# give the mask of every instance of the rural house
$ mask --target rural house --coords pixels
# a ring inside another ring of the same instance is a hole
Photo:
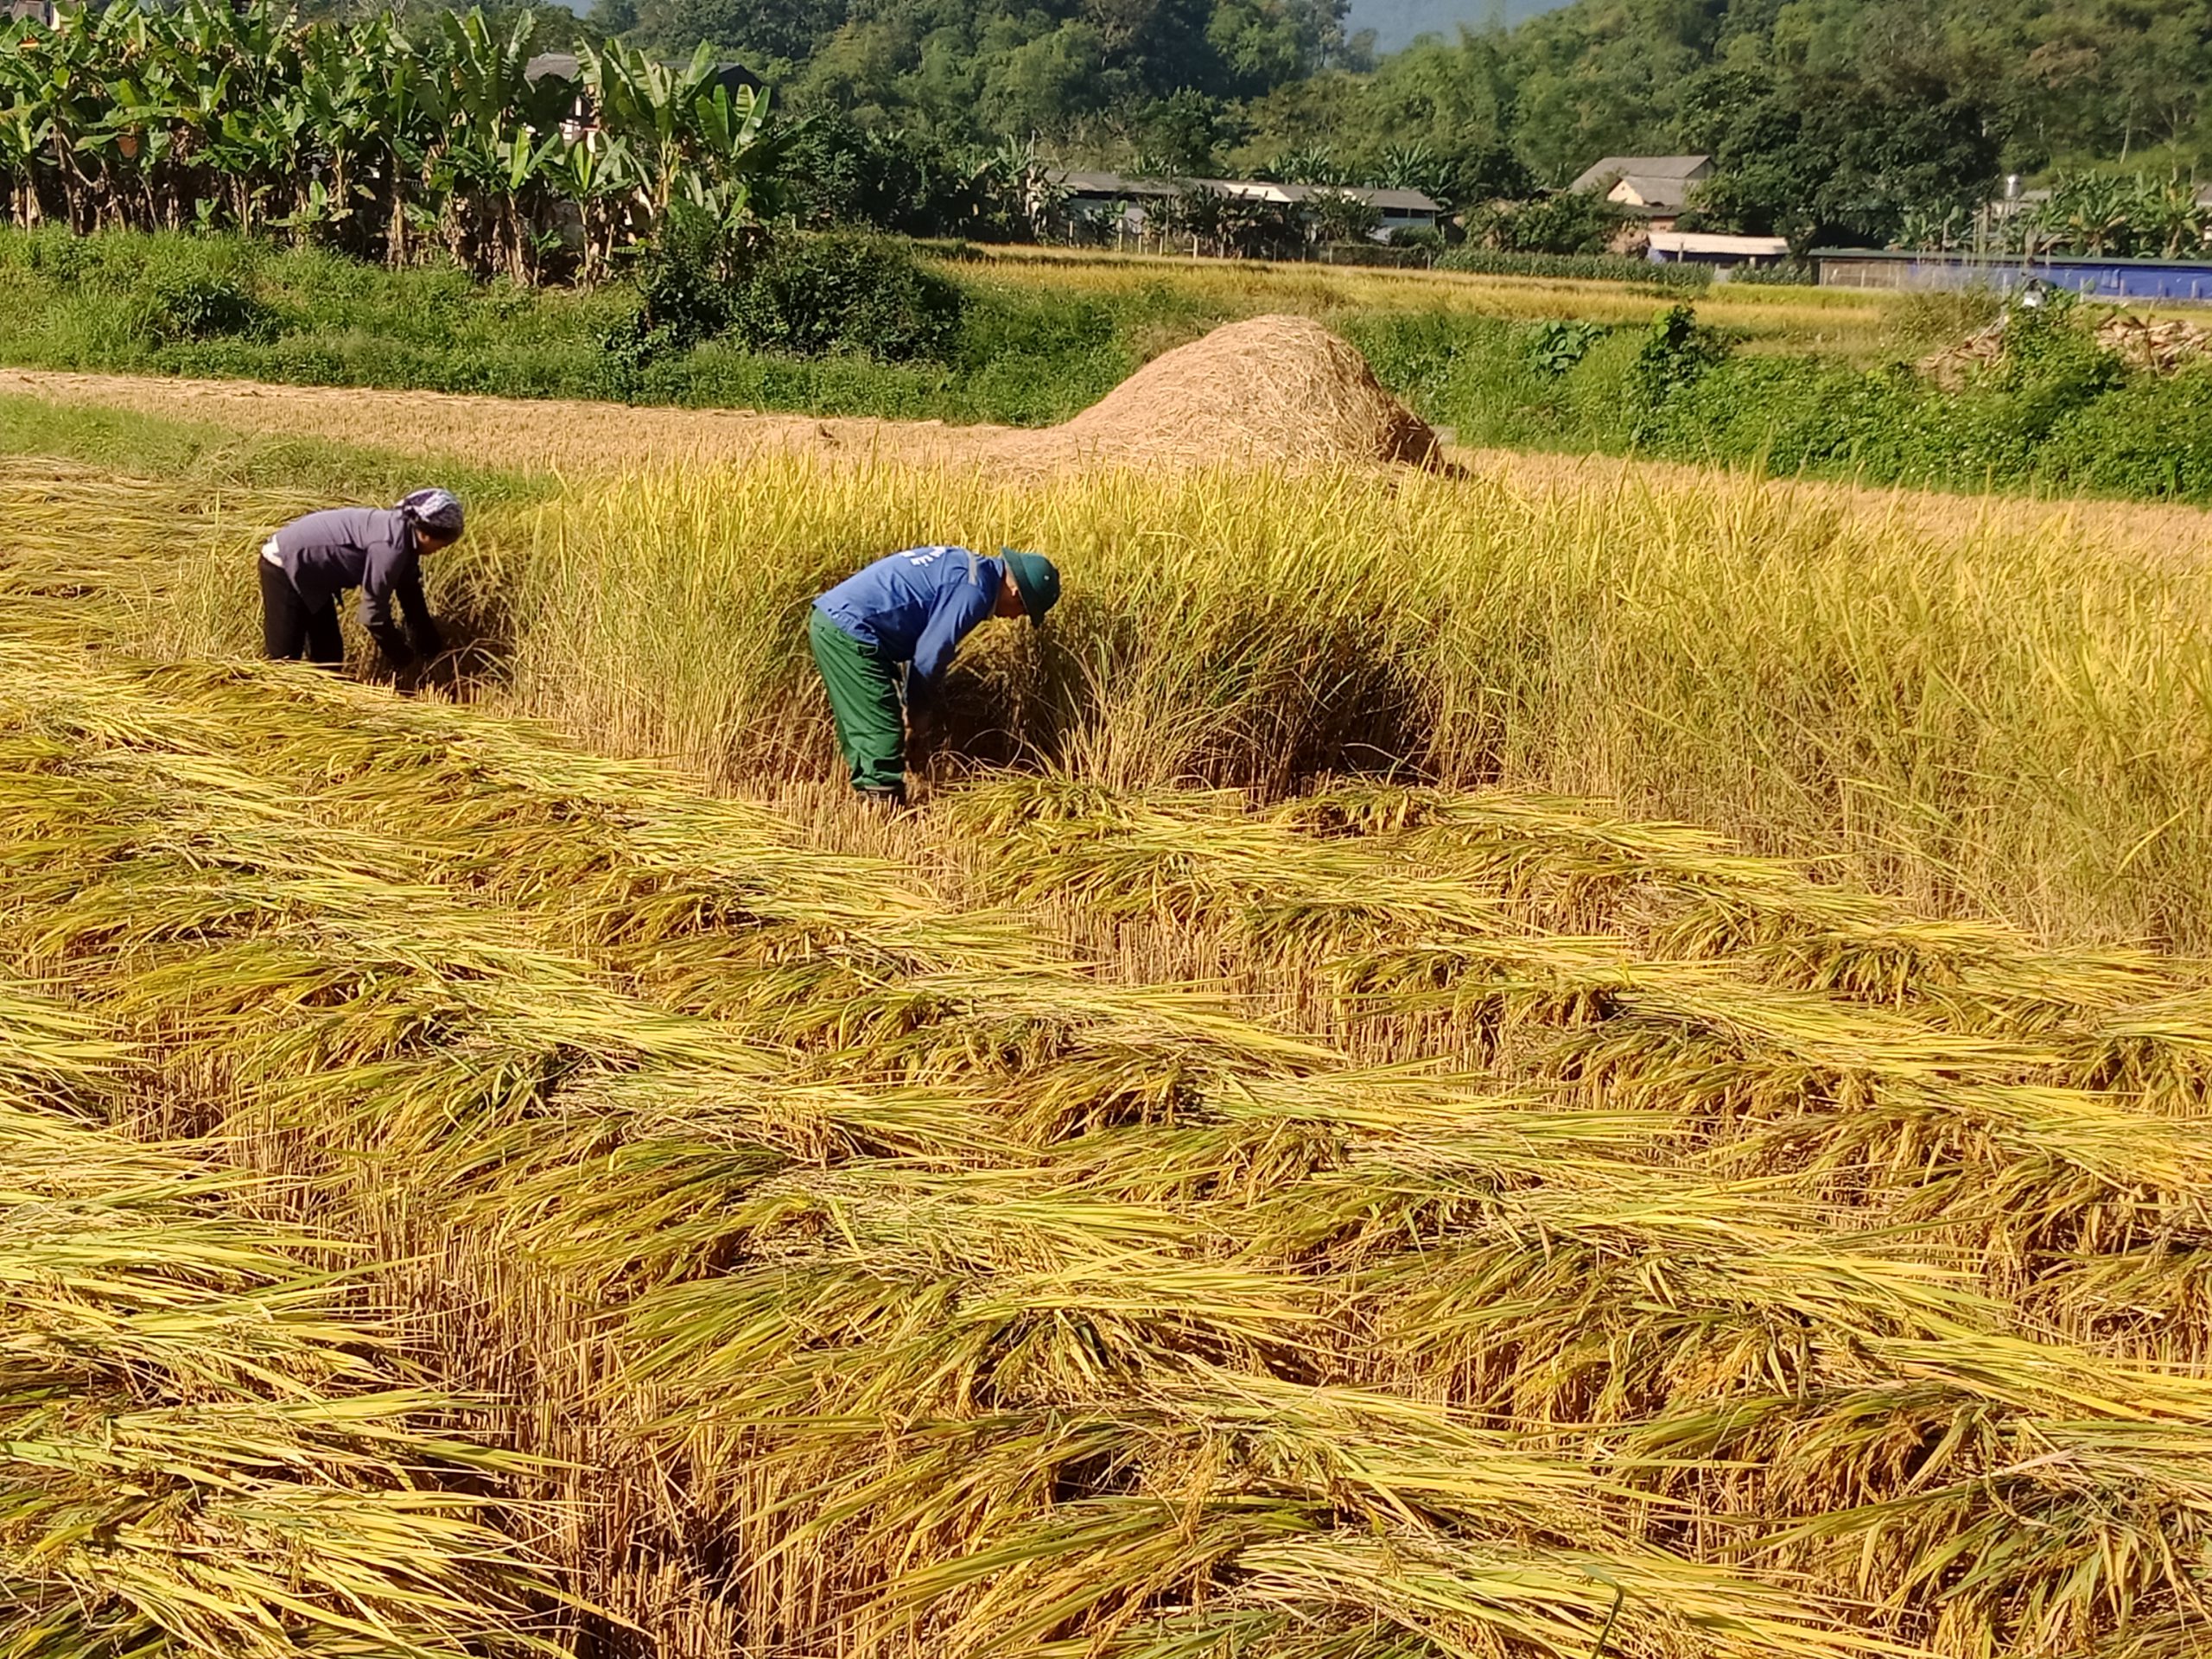
[[[1783,238],[1654,230],[1648,233],[1646,258],[1653,263],[1700,264],[1726,274],[1739,267],[1776,264],[1789,256],[1789,245]]]
[[[1709,154],[1661,156],[1607,156],[1584,171],[1569,187],[1575,191],[1597,190],[1634,218],[1646,221],[1646,229],[1670,232],[1695,187],[1712,175],[1713,169]]]
[[[1416,190],[1363,186],[1333,188],[1271,181],[1212,179],[1176,180],[1138,179],[1096,171],[1066,171],[1055,178],[1071,213],[1118,238],[1142,238],[1147,230],[1147,207],[1156,209],[1189,190],[1203,190],[1230,199],[1294,208],[1318,196],[1341,194],[1365,203],[1378,214],[1375,238],[1385,240],[1394,230],[1437,226],[1443,212],[1440,203]]]

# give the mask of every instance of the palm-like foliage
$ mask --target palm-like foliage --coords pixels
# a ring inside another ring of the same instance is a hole
[[[67,16],[54,31],[25,23],[0,36],[0,200],[19,223],[58,219],[75,228],[215,226],[282,232],[402,263],[433,245],[478,270],[531,280],[550,260],[598,276],[615,248],[650,233],[676,202],[690,202],[727,224],[747,219],[779,142],[767,129],[766,96],[716,85],[708,53],[672,71],[618,43],[583,55],[577,81],[526,76],[531,20],[472,11],[437,14],[412,33],[387,13],[358,22],[299,22],[276,6],[190,0],[171,10],[121,3]]]

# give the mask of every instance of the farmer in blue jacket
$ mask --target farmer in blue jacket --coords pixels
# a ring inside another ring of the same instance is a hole
[[[888,805],[904,804],[907,747],[925,747],[934,726],[939,683],[961,640],[986,618],[1027,615],[1038,626],[1059,596],[1059,575],[1051,561],[1033,553],[1003,549],[995,557],[956,546],[925,546],[894,553],[874,562],[813,601],[809,640],[831,704],[839,742],[855,789],[865,798]],[[899,668],[905,664],[903,721]]]
[[[359,619],[394,669],[407,667],[417,653],[425,660],[441,654],[444,643],[423,597],[419,561],[458,540],[463,527],[463,506],[449,492],[431,487],[412,493],[391,509],[337,508],[310,513],[281,527],[262,548],[259,563],[264,629],[264,656],[336,666],[344,658],[335,600],[340,593],[359,588]],[[392,615],[395,603],[407,623],[404,634]]]

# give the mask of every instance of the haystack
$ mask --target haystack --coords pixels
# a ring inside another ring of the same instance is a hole
[[[1220,463],[1314,467],[1384,463],[1438,464],[1438,442],[1430,429],[1389,395],[1357,351],[1309,318],[1290,315],[1266,315],[1223,327],[1153,361],[1095,405],[1058,427],[1032,434],[1007,435],[1006,459],[1050,465],[1073,459],[1104,465],[1135,463],[1181,467]]]
[[[2096,344],[2134,368],[2160,375],[2171,375],[2212,353],[2212,333],[2180,320],[2158,321],[2117,312],[2097,322],[2093,333]],[[1961,391],[1973,374],[2004,360],[2007,312],[1961,341],[1922,359],[1916,365],[1919,372],[1946,391]]]
[[[0,369],[0,389],[73,402],[119,401],[134,409],[440,454],[498,455],[505,464],[582,472],[683,461],[741,461],[766,454],[809,454],[844,462],[970,466],[1027,476],[1090,467],[1176,470],[1215,464],[1306,468],[1383,463],[1441,464],[1434,434],[1384,390],[1357,350],[1306,317],[1269,315],[1228,325],[1152,361],[1095,405],[1062,425],[1040,430],[715,410],[620,408],[602,404],[513,400],[468,395],[69,374]]]

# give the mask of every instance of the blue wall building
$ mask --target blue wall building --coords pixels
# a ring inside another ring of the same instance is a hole
[[[2171,259],[2050,256],[2026,258],[1851,249],[1815,249],[1813,252],[1821,286],[1890,289],[1950,289],[1981,287],[2008,293],[2032,280],[2103,300],[2212,303],[2212,262]]]

